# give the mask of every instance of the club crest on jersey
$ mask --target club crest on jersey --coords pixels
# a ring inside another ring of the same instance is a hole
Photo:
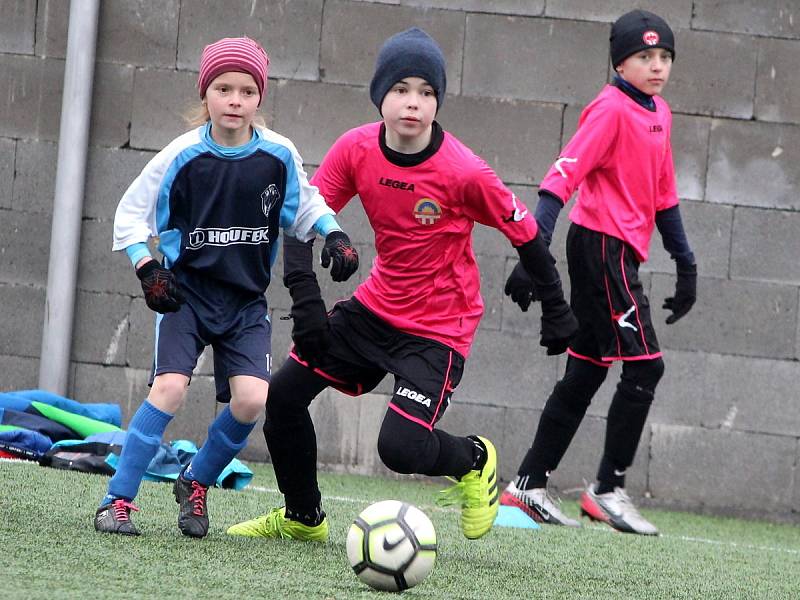
[[[649,46],[654,46],[659,43],[660,39],[659,34],[653,30],[649,30],[643,33],[642,39],[645,44]]]
[[[421,198],[416,204],[413,212],[414,218],[418,220],[422,225],[434,225],[441,216],[441,208],[435,200],[428,198]]]
[[[280,199],[280,193],[277,186],[275,184],[271,184],[262,192],[261,196],[262,210],[264,215],[268,217],[271,209]]]

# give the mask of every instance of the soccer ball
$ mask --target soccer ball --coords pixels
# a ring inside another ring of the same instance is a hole
[[[388,591],[401,591],[419,584],[431,571],[434,565],[437,549],[436,534],[430,519],[419,509],[407,503],[395,500],[386,500],[372,504],[359,514],[349,529],[346,545],[348,559],[354,571],[361,580],[376,589]]]

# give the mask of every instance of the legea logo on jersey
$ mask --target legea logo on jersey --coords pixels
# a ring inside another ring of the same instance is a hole
[[[262,210],[264,215],[268,217],[271,209],[280,199],[280,193],[277,186],[275,184],[271,184],[261,193]]]
[[[249,228],[230,227],[232,228],[198,228],[189,233],[189,241],[187,247],[190,250],[197,250],[204,246],[225,246],[239,244],[256,245],[269,243],[269,227]]]
[[[441,216],[441,208],[435,200],[428,198],[422,198],[415,204],[413,215],[422,225],[434,225]]]

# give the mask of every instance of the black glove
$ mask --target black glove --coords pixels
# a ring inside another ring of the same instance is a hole
[[[555,265],[555,261],[548,249],[540,229],[535,238],[516,248],[520,257],[520,262],[532,283],[532,293],[541,302],[542,308],[540,345],[546,347],[548,355],[560,354],[566,351],[569,341],[578,332],[578,322],[564,296],[559,275]]]
[[[666,298],[663,305],[663,308],[672,312],[666,319],[666,324],[673,324],[688,313],[696,301],[697,269],[696,265],[677,266],[677,276],[676,287],[674,296]]]
[[[316,277],[313,272],[295,272],[286,277],[284,281],[288,288],[293,301],[290,315],[293,320],[292,337],[297,355],[312,368],[316,366],[325,355],[330,344],[330,332],[326,309]]]
[[[160,313],[176,312],[186,300],[180,289],[174,274],[171,270],[164,268],[155,260],[149,260],[136,269],[136,275],[140,279],[147,306],[154,311]]]
[[[537,287],[536,291],[540,298],[542,307],[540,345],[547,348],[547,355],[558,355],[566,351],[570,341],[578,331],[578,322],[569,305],[564,298],[560,283],[559,281],[546,286]]]
[[[353,247],[349,238],[344,232],[336,230],[332,232],[326,237],[324,247],[321,253],[321,264],[323,268],[327,268],[332,263],[330,270],[333,281],[338,282],[346,281],[351,275],[357,271],[359,263],[359,258],[355,247]]]
[[[523,312],[527,312],[531,303],[537,299],[536,292],[533,282],[521,262],[518,262],[507,279],[504,289],[505,295],[510,297],[512,301],[518,304]]]

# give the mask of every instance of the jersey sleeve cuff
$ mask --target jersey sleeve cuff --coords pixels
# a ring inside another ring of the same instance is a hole
[[[147,244],[143,242],[139,242],[126,247],[125,250],[133,266],[135,266],[142,259],[146,257],[152,257]]]
[[[325,237],[333,231],[342,231],[342,230],[335,218],[329,214],[324,214],[316,222],[313,227],[321,236]]]

